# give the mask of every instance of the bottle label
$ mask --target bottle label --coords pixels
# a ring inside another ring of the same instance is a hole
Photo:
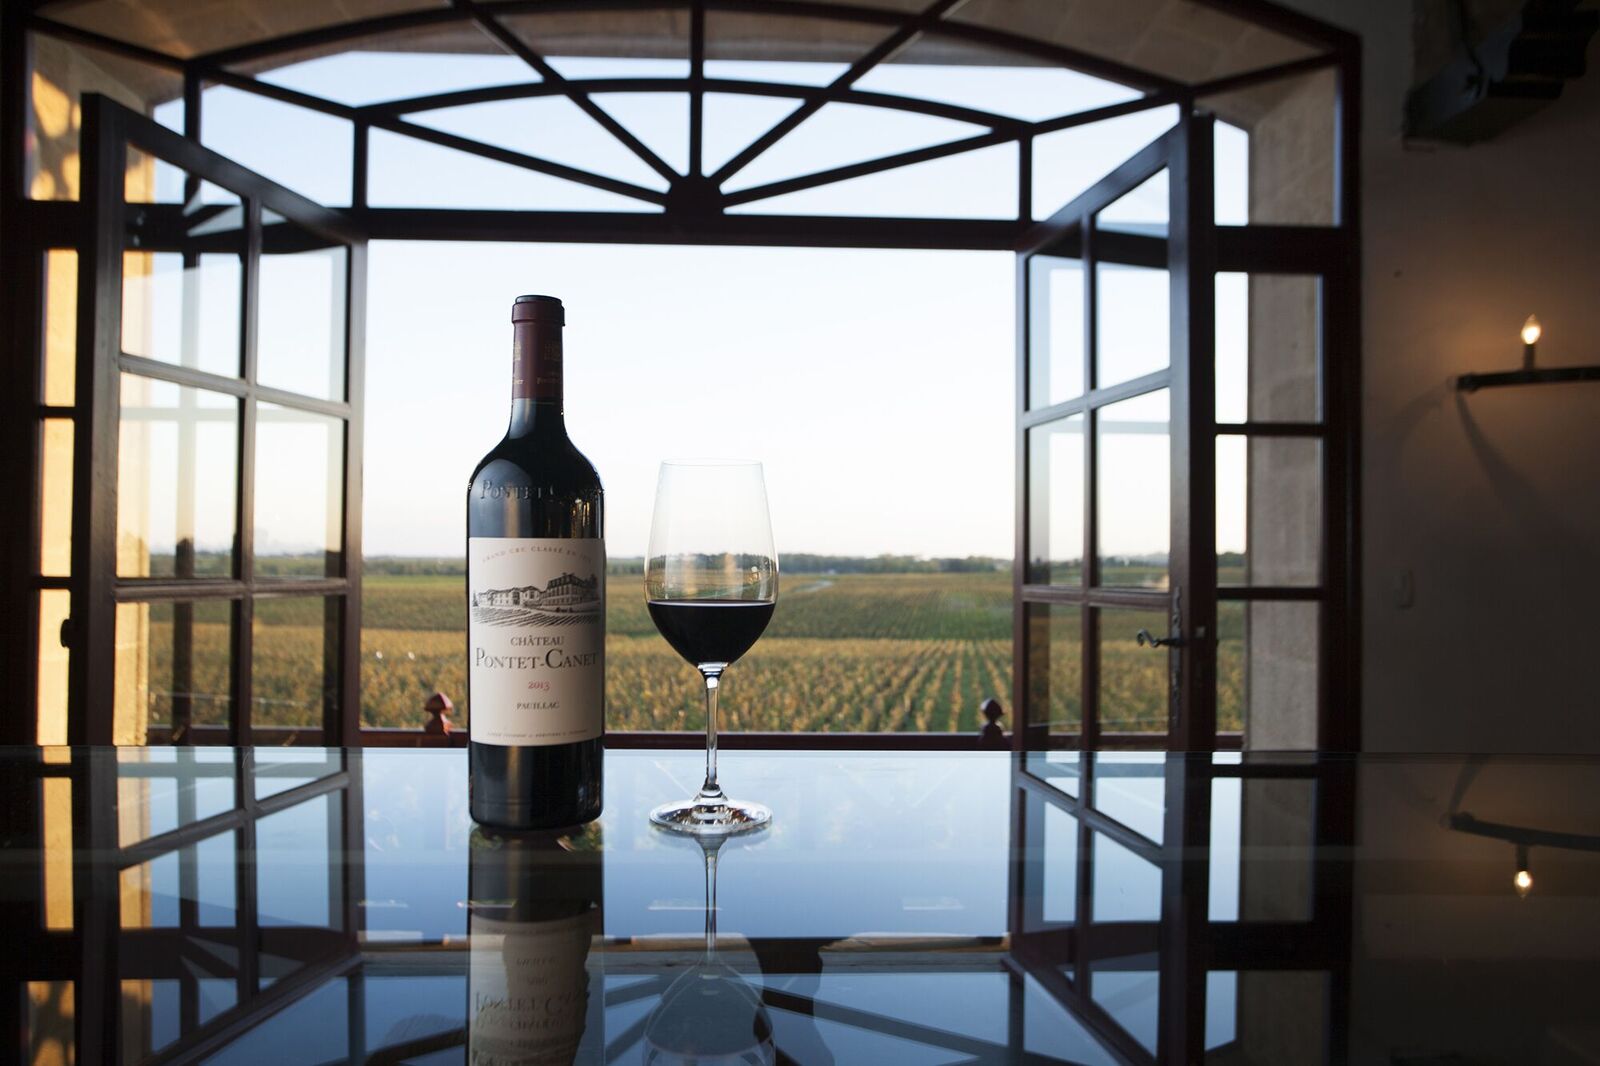
[[[506,746],[543,746],[573,743],[602,736],[604,699],[605,556],[603,539],[469,537],[468,544],[469,731],[473,742]]]

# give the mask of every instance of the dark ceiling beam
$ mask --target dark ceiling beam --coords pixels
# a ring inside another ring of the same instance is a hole
[[[451,0],[456,9],[465,13],[489,36],[509,52],[522,60],[540,75],[542,79],[562,88],[566,97],[658,174],[672,183],[680,176],[654,152],[584,93],[573,89],[572,85],[533,48],[482,8],[475,0]]]

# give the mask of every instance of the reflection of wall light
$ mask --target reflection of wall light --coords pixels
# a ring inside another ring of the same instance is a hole
[[[1519,898],[1526,899],[1531,893],[1534,882],[1529,868],[1528,851],[1526,846],[1520,845],[1517,847],[1516,870],[1513,879],[1513,885]]]
[[[1455,812],[1444,816],[1443,824],[1446,828],[1478,836],[1510,842],[1515,846],[1515,869],[1512,882],[1518,897],[1526,900],[1535,886],[1528,855],[1532,846],[1589,852],[1600,852],[1600,835],[1572,833],[1483,821],[1466,812]]]

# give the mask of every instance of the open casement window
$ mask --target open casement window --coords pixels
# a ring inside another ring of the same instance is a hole
[[[77,743],[357,743],[359,695],[360,458],[366,242],[344,218],[99,95],[84,96],[76,411],[70,590],[68,738]],[[290,671],[256,669],[274,658],[296,663]],[[258,684],[264,676],[289,678],[270,692]]]
[[[1210,747],[1215,721],[1215,700],[1204,681],[1212,671],[1216,609],[1209,463],[1198,443],[1211,402],[1212,119],[1190,115],[1029,233],[1018,260],[1020,348],[1018,445],[1019,499],[1016,620],[1016,699],[1031,747],[1046,749],[1056,742],[1089,748],[1130,738],[1152,747]]]
[[[1351,743],[1349,634],[1352,367],[1328,360],[1348,352],[1352,311],[1347,236],[1335,226],[1216,225],[1213,150],[1218,123],[1207,111],[1195,111],[1025,236],[1018,258],[1017,554],[1015,568],[1015,743],[1045,775],[1076,771],[1078,750],[1338,749]]]

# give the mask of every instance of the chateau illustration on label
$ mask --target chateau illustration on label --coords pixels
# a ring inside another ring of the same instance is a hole
[[[547,582],[543,588],[533,585],[472,591],[471,608],[473,620],[480,623],[499,626],[516,626],[590,624],[599,622],[601,617],[601,590],[598,576],[592,575],[586,579],[567,572]]]

